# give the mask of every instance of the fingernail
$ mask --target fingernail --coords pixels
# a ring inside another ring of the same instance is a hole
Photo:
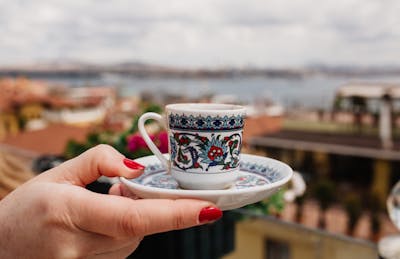
[[[206,207],[201,210],[199,216],[199,222],[201,223],[218,220],[218,219],[222,217],[222,212],[219,208],[213,207]]]
[[[142,170],[146,167],[130,159],[126,158],[124,158],[123,162],[125,165],[126,166],[131,169],[138,170]]]

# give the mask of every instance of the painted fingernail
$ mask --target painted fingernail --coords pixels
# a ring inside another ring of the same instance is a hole
[[[213,207],[206,207],[201,210],[199,216],[199,222],[202,223],[208,222],[217,220],[222,217],[222,212],[219,208]]]
[[[130,159],[126,158],[124,158],[123,162],[125,165],[126,166],[131,169],[138,170],[142,170],[146,167]]]

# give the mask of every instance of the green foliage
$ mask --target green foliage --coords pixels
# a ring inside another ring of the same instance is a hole
[[[149,112],[153,112],[161,114],[163,110],[162,109],[159,105],[153,104],[149,104],[142,107],[143,113]],[[138,131],[138,122],[141,115],[142,114],[140,114],[133,117],[131,128],[126,132],[124,133],[128,133],[128,135],[130,134]],[[146,123],[148,123],[147,121]]]
[[[357,221],[361,215],[362,211],[362,204],[360,196],[355,193],[350,193],[352,194],[347,195],[344,200],[344,206],[347,213],[349,217],[349,230],[353,230]]]
[[[364,97],[358,96],[352,96],[351,99],[352,104],[353,112],[365,112],[367,107],[366,99]]]
[[[380,202],[379,196],[375,193],[371,193],[367,199],[365,199],[365,204],[364,206],[370,211],[371,215],[371,229],[372,233],[378,233],[380,229],[380,219],[379,215],[382,211],[384,209],[384,205]]]
[[[343,99],[339,96],[335,98],[333,104],[333,109],[334,111],[338,111],[342,109],[343,103]]]
[[[92,132],[88,134],[86,139],[84,143],[79,143],[72,140],[67,143],[64,153],[65,157],[69,159],[77,156],[89,149],[99,144],[108,144],[112,146],[121,153],[127,157],[132,158],[136,158],[153,154],[147,149],[139,149],[134,152],[130,152],[127,148],[128,145],[127,140],[128,136],[138,131],[138,122],[141,115],[140,113],[132,118],[132,124],[130,128],[124,132],[117,134],[110,132]],[[147,104],[142,107],[143,113],[147,112],[151,112],[162,113],[162,109],[159,105],[151,104]]]
[[[321,179],[314,185],[312,190],[313,196],[317,199],[322,210],[324,211],[336,200],[335,191],[335,184],[331,181],[327,179]]]
[[[371,214],[371,229],[372,233],[376,234],[377,233],[379,232],[380,228],[380,221],[378,212],[374,211],[372,211]]]
[[[149,104],[145,106],[143,110],[145,111],[143,112],[149,112],[162,113],[163,111],[161,107],[159,105],[152,103],[153,104]]]
[[[100,137],[100,134],[92,132],[87,135],[86,141],[87,145],[92,146],[94,146],[103,142],[101,141]]]
[[[385,209],[384,205],[381,202],[379,198],[379,195],[375,193],[370,193],[364,201],[364,207],[369,210],[372,211],[381,211]]]
[[[285,203],[283,198],[284,190],[279,190],[279,191],[269,197],[268,199],[252,204],[246,206],[245,209],[249,210],[253,212],[258,215],[277,215],[281,213],[284,208]]]
[[[68,159],[70,159],[77,156],[82,153],[86,151],[88,148],[85,144],[79,143],[73,140],[69,140],[67,144],[64,152],[64,156]]]

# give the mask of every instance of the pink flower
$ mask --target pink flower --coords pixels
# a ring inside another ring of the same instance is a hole
[[[136,133],[136,134],[129,136],[127,140],[127,147],[129,151],[134,152],[138,150],[139,149],[148,148],[146,143],[142,137],[142,136]],[[151,135],[150,134],[150,138],[154,141],[155,137]]]
[[[168,153],[168,133],[165,131],[163,131],[159,133],[157,137],[158,141],[158,148],[160,149],[161,153]]]

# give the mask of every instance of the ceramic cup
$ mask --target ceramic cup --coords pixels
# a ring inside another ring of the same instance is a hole
[[[187,104],[170,104],[165,107],[166,118],[156,113],[145,113],[140,117],[138,125],[140,133],[150,149],[158,158],[177,181],[182,188],[187,189],[224,189],[230,186],[238,176],[239,164],[245,113],[245,108],[239,105],[221,104],[185,103]],[[145,130],[144,124],[148,119],[153,119],[165,125],[167,129],[169,138],[169,159],[162,155],[160,151],[152,141]]]

